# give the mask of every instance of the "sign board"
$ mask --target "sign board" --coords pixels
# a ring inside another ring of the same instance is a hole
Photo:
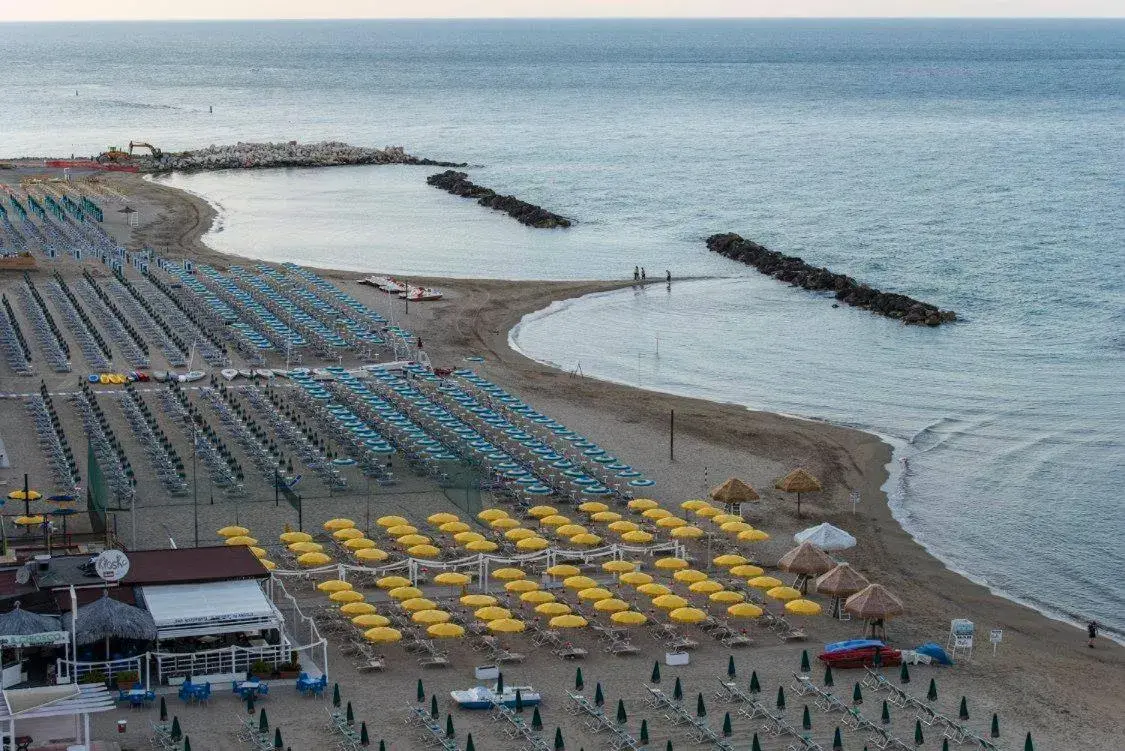
[[[971,650],[973,647],[973,636],[969,635],[955,635],[954,645],[955,649],[967,649]]]
[[[1001,642],[1003,633],[1002,629],[991,629],[990,634],[990,643],[996,644]]]
[[[852,491],[849,495],[849,499],[851,503],[853,511],[853,515],[856,511],[856,507],[860,501],[861,496],[859,491]]]
[[[0,647],[7,648],[25,648],[64,644],[68,643],[71,635],[65,631],[52,631],[35,634],[21,635],[0,635]]]
[[[129,560],[124,552],[116,549],[107,549],[97,556],[95,560],[95,570],[99,577],[107,582],[118,582],[128,573],[130,566]]]

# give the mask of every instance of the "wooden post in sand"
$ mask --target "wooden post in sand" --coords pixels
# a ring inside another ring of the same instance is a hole
[[[675,428],[674,421],[674,408],[670,412],[670,436],[669,441],[670,461],[674,463],[674,432]]]

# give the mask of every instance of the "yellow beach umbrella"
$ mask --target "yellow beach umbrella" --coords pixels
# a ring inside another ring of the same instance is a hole
[[[740,618],[756,618],[761,616],[763,612],[762,608],[752,603],[746,602],[732,605],[726,609],[729,616]]]
[[[743,521],[732,521],[723,523],[719,528],[725,533],[732,534],[736,534],[753,529],[753,526]]]
[[[597,581],[587,576],[577,575],[565,578],[562,584],[567,588],[577,591],[598,586]]]
[[[637,611],[629,610],[616,612],[611,615],[611,621],[620,625],[642,625],[647,622],[648,618],[644,614]]]
[[[629,561],[619,560],[611,560],[602,564],[601,568],[605,571],[616,573],[625,573],[635,571],[637,564]]]
[[[581,525],[577,524],[566,524],[556,528],[555,533],[561,537],[573,537],[574,535],[586,533],[587,529]]]
[[[330,563],[332,559],[327,555],[321,552],[310,552],[300,555],[297,559],[298,564],[305,566],[312,567],[323,565]]]
[[[259,561],[267,571],[272,571],[277,568],[277,564],[271,560],[265,559],[259,559]]]
[[[494,596],[477,593],[461,596],[458,601],[463,605],[470,607],[477,608],[495,605],[499,600]]]
[[[267,551],[263,548],[255,546],[249,546],[248,549],[255,557],[260,559],[267,557]]]
[[[722,513],[717,509],[708,505],[699,507],[692,512],[692,513],[701,518],[712,518]]]
[[[290,531],[278,535],[281,542],[288,544],[312,541],[312,537],[309,533],[296,531]]]
[[[494,620],[512,617],[512,613],[506,608],[495,606],[486,606],[476,610],[473,616],[479,620],[487,622]]]
[[[692,525],[688,525],[675,528],[671,531],[670,536],[677,539],[697,539],[703,536],[704,534],[703,530],[698,527]]]
[[[341,590],[330,594],[328,598],[334,602],[343,604],[343,603],[364,601],[365,597],[362,593],[352,590]]]
[[[401,576],[393,575],[395,576],[387,576],[377,580],[376,585],[378,588],[388,590],[399,587],[412,586],[411,580]]]
[[[665,585],[654,582],[650,582],[637,587],[637,591],[640,593],[650,597],[657,597],[663,595],[670,594],[672,590]]]
[[[786,612],[794,615],[809,616],[817,615],[821,613],[822,609],[820,605],[813,601],[802,599],[795,599],[785,603],[785,608]]]
[[[354,616],[372,614],[376,612],[375,606],[368,602],[354,602],[345,604],[340,607],[340,612],[345,615]]]
[[[370,548],[362,548],[356,551],[355,556],[358,560],[365,562],[377,562],[385,560],[389,557],[389,554],[382,550],[377,548],[372,547]]]
[[[570,524],[571,520],[565,516],[557,514],[553,514],[539,519],[539,523],[541,526],[554,527],[558,527]]]
[[[634,522],[622,519],[608,524],[607,528],[614,533],[621,534],[639,529],[639,525]]]
[[[448,534],[455,534],[467,532],[471,529],[468,524],[462,521],[456,520],[444,523],[439,526],[439,530],[443,533]]]
[[[289,544],[288,548],[291,552],[301,554],[299,553],[323,552],[323,545],[313,542],[305,541]]]
[[[586,501],[577,507],[579,511],[590,514],[607,511],[609,508],[605,503],[597,501]]]
[[[785,602],[796,600],[801,598],[801,592],[796,588],[785,586],[777,586],[766,591],[767,596],[780,601]]]
[[[379,643],[388,643],[400,641],[402,637],[401,632],[396,629],[384,626],[372,628],[364,632],[364,638],[370,642]]]
[[[30,501],[38,500],[42,498],[42,494],[38,491],[33,489],[26,492],[21,489],[12,491],[8,494],[8,498],[13,500]]]
[[[494,529],[503,530],[509,530],[521,527],[521,524],[518,520],[507,517],[500,517],[489,522],[489,526]]]
[[[407,554],[413,558],[432,559],[438,557],[442,551],[437,547],[430,544],[418,544],[410,547],[406,550]]]
[[[454,533],[453,540],[460,545],[466,545],[471,542],[479,541],[487,539],[481,533],[473,531],[461,531],[463,532]]]
[[[667,594],[656,597],[652,601],[653,606],[670,611],[680,608],[685,607],[689,604],[687,600],[679,595],[671,594]]]
[[[585,627],[588,623],[586,619],[580,616],[573,614],[563,614],[551,618],[549,622],[549,627],[558,629],[567,628],[580,628]]]
[[[526,579],[510,581],[504,585],[504,589],[509,592],[522,593],[539,589],[539,584],[534,581]]]
[[[502,581],[509,581],[522,579],[526,578],[526,572],[521,569],[512,567],[507,567],[494,570],[490,573],[491,578]]]
[[[547,548],[550,544],[546,539],[539,537],[530,537],[519,540],[516,544],[517,549],[535,551]]]
[[[653,581],[653,577],[647,573],[636,571],[631,571],[621,574],[619,581],[625,584],[636,586],[647,584]]]
[[[667,557],[656,560],[654,564],[656,568],[664,570],[679,570],[687,568],[689,564],[686,560],[673,557]]]
[[[409,524],[400,524],[387,528],[387,533],[392,536],[397,538],[407,535],[417,534],[419,531],[417,527]]]
[[[484,539],[470,542],[465,546],[467,550],[474,552],[495,552],[499,547],[497,543]]]
[[[372,548],[376,547],[376,543],[372,540],[368,538],[360,536],[345,540],[343,545],[347,550],[355,551]]]
[[[477,514],[477,518],[482,521],[488,522],[492,522],[499,519],[508,517],[508,512],[502,509],[496,508],[489,508],[483,510]]]
[[[438,574],[432,579],[435,584],[450,586],[461,586],[467,584],[471,581],[471,576],[460,572],[451,571],[447,571]]]
[[[702,507],[711,505],[708,502],[700,499],[692,499],[683,502],[679,505],[681,509],[689,511],[694,511]]]
[[[566,577],[575,576],[580,574],[580,569],[576,566],[569,564],[556,564],[546,569],[547,574],[554,577]]]
[[[406,599],[400,603],[400,607],[407,611],[412,612],[426,610],[437,609],[437,604],[431,600],[421,597]]]
[[[665,509],[659,508],[651,508],[642,512],[641,516],[644,518],[655,521],[673,516],[671,512]]]
[[[386,626],[390,624],[390,620],[384,616],[374,613],[369,613],[355,616],[351,620],[352,624],[358,627],[366,629],[375,627]]]
[[[413,622],[427,625],[439,623],[444,623],[450,620],[452,616],[447,612],[436,609],[428,609],[412,612],[411,619]]]
[[[713,580],[706,579],[690,584],[689,589],[692,593],[703,594],[711,594],[720,591],[724,589],[723,585]]]
[[[558,511],[555,507],[547,505],[537,505],[528,510],[528,515],[534,518],[539,519],[556,514]]]
[[[688,522],[681,518],[669,515],[669,516],[661,518],[656,521],[656,525],[661,528],[672,530],[681,527],[688,526]]]
[[[331,593],[341,591],[346,591],[354,589],[353,584],[344,580],[336,579],[331,579],[320,583],[315,587],[322,592]]]
[[[422,590],[414,586],[408,585],[396,587],[388,591],[388,596],[396,600],[403,601],[424,596]]]
[[[466,631],[461,625],[453,623],[437,623],[427,627],[427,634],[434,638],[455,638],[462,637]]]
[[[218,530],[217,534],[222,537],[227,538],[241,536],[245,536],[250,534],[250,530],[246,527],[231,525],[233,526],[226,526]],[[16,491],[22,493],[22,491]]]
[[[648,532],[641,530],[635,530],[621,534],[621,539],[626,542],[633,543],[646,543],[651,541],[654,539],[654,535]]]
[[[750,578],[763,575],[765,570],[757,565],[749,564],[742,564],[730,568],[729,573],[733,576],[741,578]]]
[[[355,527],[355,522],[349,519],[343,518],[335,518],[327,521],[323,524],[323,528],[327,531],[337,531],[342,529]]]
[[[538,605],[534,608],[535,612],[541,615],[554,616],[570,613],[571,607],[562,602],[546,602]]]
[[[577,597],[582,600],[596,602],[604,599],[608,599],[612,597],[612,593],[607,589],[600,587],[592,587],[577,591]]]
[[[602,542],[602,538],[596,535],[589,533],[583,533],[572,536],[569,540],[571,544],[583,546],[592,546],[597,545]]]
[[[724,554],[713,559],[713,563],[717,566],[725,568],[730,568],[748,563],[748,559],[740,555],[734,554]]]
[[[395,515],[389,515],[378,518],[377,520],[377,525],[388,529],[395,526],[408,524],[408,520],[403,517]]]
[[[705,572],[694,569],[681,569],[673,574],[673,578],[677,581],[684,583],[693,583],[702,581],[708,578]]]
[[[427,517],[427,522],[438,527],[446,523],[461,521],[457,515],[447,512],[437,512]]]
[[[626,601],[611,597],[599,600],[594,603],[594,609],[603,612],[618,612],[628,610],[630,606]]]
[[[509,540],[518,542],[520,540],[538,536],[535,531],[527,528],[517,527],[506,531],[504,537]]]
[[[252,546],[254,545],[259,541],[255,538],[243,535],[229,537],[225,541],[226,546]]]
[[[762,576],[754,577],[748,580],[747,584],[752,587],[759,589],[768,590],[782,585],[781,581],[775,577],[762,575]]]
[[[769,534],[759,529],[750,529],[738,533],[737,538],[739,541],[748,542],[758,542],[770,539]]]
[[[640,498],[629,501],[627,505],[629,509],[640,512],[656,508],[660,505],[655,500],[644,498]]]
[[[334,539],[343,541],[365,537],[364,532],[354,527],[349,527],[334,531],[332,535]]]
[[[601,523],[614,523],[623,519],[622,518],[621,514],[613,511],[603,511],[592,514],[590,518],[592,522]]]
[[[540,604],[548,602],[553,602],[557,599],[555,595],[549,592],[542,590],[531,590],[520,594],[520,601],[531,604]]]
[[[728,590],[721,590],[713,592],[709,596],[709,600],[716,603],[731,604],[741,602],[745,600],[745,595],[739,592]]]
[[[427,536],[419,534],[407,534],[399,537],[395,541],[397,545],[406,548],[418,545],[431,543],[431,538]]]
[[[731,522],[741,522],[745,520],[742,517],[734,514],[724,513],[720,513],[710,517],[712,523],[719,525]]]
[[[689,607],[682,607],[671,611],[669,617],[672,621],[683,623],[697,623],[707,619],[707,613],[697,608]]]
[[[522,621],[508,617],[509,618],[501,618],[490,621],[485,625],[487,629],[496,633],[518,633],[525,630],[526,624]]]

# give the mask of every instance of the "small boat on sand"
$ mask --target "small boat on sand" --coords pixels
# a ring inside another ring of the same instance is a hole
[[[239,375],[238,370],[233,368],[225,368],[220,370],[220,374],[228,381],[232,380]]]
[[[274,372],[270,369],[261,368],[261,369],[254,369],[254,375],[261,378],[265,378],[269,379],[274,377]]]
[[[168,380],[168,372],[160,370],[156,370],[151,372],[151,376],[154,381],[161,382]]]
[[[274,368],[272,371],[273,374],[278,377],[288,377],[289,373],[287,370]]]
[[[439,290],[433,288],[421,287],[415,287],[411,286],[404,294],[399,294],[400,298],[406,299],[411,302],[434,301],[442,299],[443,293]]]
[[[515,694],[517,689],[520,691],[521,701],[524,706],[533,706],[540,703],[540,694],[530,686],[505,686],[502,694],[495,694],[495,687],[476,686],[465,690],[455,690],[450,692],[451,697],[458,707],[465,709],[490,709],[494,703],[500,703],[508,707],[514,707],[516,702]]]
[[[206,376],[205,372],[197,370],[193,370],[178,376],[178,380],[181,382],[192,382],[200,380]]]
[[[245,378],[253,378],[253,372],[249,369],[238,369],[237,374]]]

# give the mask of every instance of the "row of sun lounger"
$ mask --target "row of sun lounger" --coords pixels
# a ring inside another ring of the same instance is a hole
[[[23,334],[7,296],[0,297],[2,305],[0,312],[0,345],[3,349],[5,359],[10,367],[17,375],[30,376],[35,374],[35,370],[32,364],[32,357],[30,348]]]
[[[22,307],[35,332],[35,337],[44,360],[50,365],[55,372],[71,372],[69,347],[40,294],[28,277],[25,274],[25,284],[19,288]]]

